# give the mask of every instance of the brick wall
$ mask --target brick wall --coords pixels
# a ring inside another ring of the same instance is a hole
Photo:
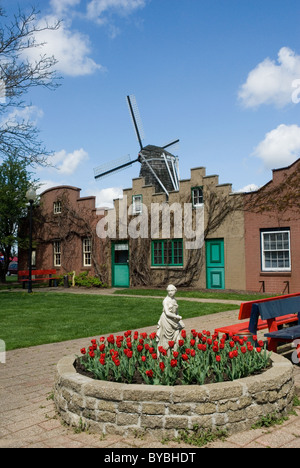
[[[246,274],[246,288],[250,291],[262,291],[264,281],[265,292],[270,293],[288,293],[288,283],[290,293],[300,292],[300,213],[292,209],[287,209],[286,211],[270,210],[270,203],[268,202],[268,210],[262,213],[245,211],[245,252]],[[287,272],[282,271],[266,272],[262,271],[261,258],[261,229],[279,229],[284,229],[289,228],[290,234],[291,271]],[[294,172],[300,170],[300,160],[289,167],[273,171],[273,180],[260,190],[271,191],[277,188],[278,197],[283,197],[281,190],[284,179]],[[259,200],[261,191],[258,192],[252,196],[252,204],[255,204],[255,196]],[[278,199],[274,205],[278,202],[279,198]]]
[[[96,226],[98,222],[104,214],[97,211],[95,205],[95,197],[88,197],[80,198],[80,189],[75,187],[67,186],[59,186],[47,190],[41,194],[39,207],[35,208],[33,218],[33,245],[36,252],[36,269],[43,269],[55,268],[58,274],[63,275],[72,271],[79,273],[87,270],[93,277],[97,272],[94,260],[91,266],[84,266],[83,261],[83,239],[92,236],[94,244],[94,257],[98,265],[105,264],[105,259],[103,255],[102,241],[96,236]],[[57,240],[61,241],[61,267],[54,265],[54,252],[53,243]],[[19,249],[19,270],[28,269],[28,251]],[[54,202],[61,201],[62,212],[54,214]],[[28,228],[25,227],[24,236],[28,235]]]

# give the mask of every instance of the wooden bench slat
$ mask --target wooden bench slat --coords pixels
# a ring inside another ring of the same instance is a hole
[[[245,332],[245,333],[249,333],[249,321],[244,323],[231,325],[223,327],[218,328],[214,331],[216,332],[229,334],[230,332],[239,334]],[[298,320],[297,315],[295,314],[290,314],[285,316],[277,318],[276,322],[278,326],[289,323],[297,322]],[[258,330],[263,330],[268,328],[268,324],[267,320],[263,320],[259,319],[257,327]]]
[[[32,275],[42,275],[57,274],[57,271],[54,269],[50,269],[48,270],[32,270]],[[29,276],[29,270],[24,270],[26,271],[19,271],[18,274],[20,276]]]
[[[276,331],[276,332],[267,333],[263,336],[274,339],[288,341],[286,340],[293,341],[300,337],[300,325],[298,325],[292,327]]]
[[[60,279],[59,278],[58,276],[54,276],[52,275],[57,275],[57,271],[54,269],[48,269],[46,270],[32,270],[31,275],[31,281],[34,282],[41,281],[45,281],[43,282],[49,281],[49,285],[51,286],[54,280],[56,286],[56,280]],[[23,290],[25,286],[25,283],[29,282],[29,270],[25,270],[23,271],[19,271],[18,274],[18,282],[23,283]]]

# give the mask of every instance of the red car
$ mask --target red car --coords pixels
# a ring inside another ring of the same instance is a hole
[[[18,273],[18,262],[12,261],[9,265],[8,272],[9,277],[11,275],[17,275]]]

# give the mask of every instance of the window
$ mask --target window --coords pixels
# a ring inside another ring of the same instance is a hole
[[[113,260],[115,264],[128,264],[129,258],[129,246],[127,242],[125,243],[118,243],[114,244],[113,252],[114,252]]]
[[[60,267],[61,265],[61,242],[59,241],[55,241],[53,245],[54,247],[54,266],[56,267]]]
[[[203,195],[203,187],[195,187],[193,188],[192,189],[192,201],[193,207],[202,206],[203,202],[204,202]]]
[[[91,239],[87,238],[83,239],[83,265],[86,267],[88,267],[92,265],[92,259],[91,254],[92,248],[91,243]]]
[[[262,258],[262,271],[291,271],[291,264],[290,241],[290,230],[274,230],[272,231],[265,231],[261,232]]]
[[[152,242],[152,266],[183,266],[183,240],[159,240]]]
[[[36,267],[36,250],[32,250],[32,254],[31,263],[32,267]]]
[[[61,201],[57,201],[55,202],[54,203],[54,214],[58,214],[62,212],[62,206]]]
[[[140,214],[142,213],[142,204],[143,202],[142,195],[135,195],[132,197],[133,211],[133,215]]]

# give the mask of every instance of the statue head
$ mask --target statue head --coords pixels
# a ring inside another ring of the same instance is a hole
[[[177,291],[177,289],[174,285],[170,285],[167,287],[167,291],[169,295],[174,296]]]

